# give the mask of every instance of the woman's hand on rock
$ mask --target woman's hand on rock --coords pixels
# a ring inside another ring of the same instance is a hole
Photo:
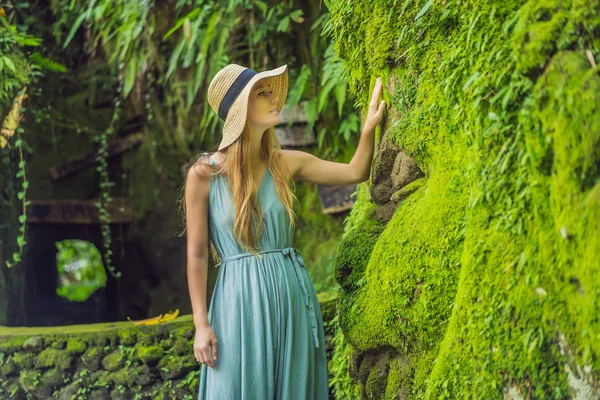
[[[385,100],[379,101],[381,96],[383,86],[381,81],[381,77],[378,77],[376,81],[375,86],[373,90],[371,100],[369,104],[368,112],[363,129],[363,132],[369,132],[373,130],[380,122],[382,118],[385,107]]]

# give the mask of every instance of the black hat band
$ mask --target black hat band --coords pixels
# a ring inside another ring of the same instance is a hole
[[[220,104],[218,114],[221,119],[225,120],[232,105],[235,101],[248,82],[258,73],[251,69],[245,69],[236,79],[228,90]]]

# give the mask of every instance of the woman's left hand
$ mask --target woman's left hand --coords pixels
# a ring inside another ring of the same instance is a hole
[[[368,112],[363,129],[363,132],[371,132],[380,122],[382,118],[385,107],[385,100],[379,101],[382,91],[382,84],[381,79],[379,76],[376,81],[371,100],[369,106]]]

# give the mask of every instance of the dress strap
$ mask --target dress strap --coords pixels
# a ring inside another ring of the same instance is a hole
[[[315,310],[308,291],[303,279],[301,269],[306,267],[305,266],[303,259],[300,253],[293,247],[286,247],[286,248],[266,250],[258,252],[258,254],[262,254],[279,252],[290,258],[294,267],[294,272],[305,300],[305,305],[308,311],[309,317],[309,323],[312,331],[315,347],[319,348],[319,343]],[[240,253],[222,259],[222,262],[216,265],[216,266],[245,257],[255,257],[253,253]]]
[[[213,160],[211,156],[209,156],[208,159],[211,164],[211,165],[215,165],[215,161]],[[203,152],[201,155],[201,157],[210,153],[204,152]]]

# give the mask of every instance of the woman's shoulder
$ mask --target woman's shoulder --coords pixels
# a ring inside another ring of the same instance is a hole
[[[225,160],[225,156],[224,154],[217,151],[210,155],[210,159],[214,165],[218,165],[222,164]]]
[[[209,153],[203,153],[191,166],[189,171],[189,175],[191,175],[192,179],[200,180],[204,180],[210,177],[211,167],[212,164]]]

